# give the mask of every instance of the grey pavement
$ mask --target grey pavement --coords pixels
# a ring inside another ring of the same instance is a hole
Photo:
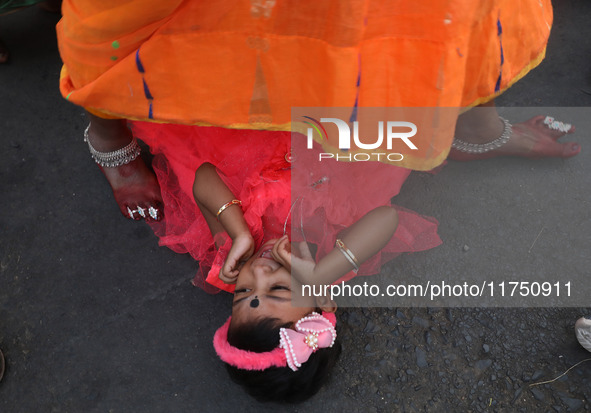
[[[508,299],[500,309],[484,299],[467,308],[449,307],[444,303],[405,308],[393,298],[369,308],[346,308],[338,313],[344,352],[329,384],[309,401],[297,406],[257,403],[230,381],[210,342],[214,332],[230,313],[229,297],[207,294],[189,284],[198,266],[191,258],[158,246],[157,239],[146,224],[124,220],[114,203],[108,185],[87,152],[81,136],[86,123],[82,110],[61,99],[58,90],[60,63],[53,29],[58,17],[34,7],[0,18],[0,36],[11,50],[11,63],[0,67],[0,346],[7,359],[7,371],[0,384],[0,413],[41,412],[189,412],[270,411],[376,412],[415,411],[591,411],[591,360],[591,354],[579,346],[572,331],[575,320],[589,310],[591,259],[591,62],[591,1],[556,2],[555,22],[545,62],[496,101],[514,122],[532,114],[547,113],[577,125],[576,139],[584,146],[580,156],[567,160],[496,159],[469,163],[449,162],[438,174],[414,173],[406,183],[396,203],[438,219],[444,244],[436,249],[399,258],[385,266],[376,282],[459,279],[501,282],[543,279],[562,283],[572,282],[573,297],[532,303],[522,298]],[[551,380],[582,361],[557,381],[535,386],[531,384]]]

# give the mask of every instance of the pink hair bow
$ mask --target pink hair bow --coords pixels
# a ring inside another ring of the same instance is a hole
[[[294,329],[280,328],[280,348],[284,349],[288,366],[294,371],[297,371],[300,366],[308,360],[312,353],[316,351],[320,348],[325,348],[332,347],[336,339],[336,331],[333,324],[328,319],[321,315],[315,312],[299,320],[296,324]]]

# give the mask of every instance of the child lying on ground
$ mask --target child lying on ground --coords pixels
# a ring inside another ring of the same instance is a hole
[[[336,331],[335,303],[326,297],[301,297],[301,286],[305,284],[324,285],[349,279],[358,274],[375,274],[384,262],[401,252],[437,245],[436,224],[403,210],[398,213],[389,200],[397,191],[408,172],[391,166],[374,163],[363,165],[329,163],[310,168],[315,158],[299,152],[293,165],[289,161],[289,134],[275,133],[280,148],[254,157],[259,166],[241,169],[229,165],[229,160],[245,163],[230,154],[217,162],[220,168],[209,162],[202,162],[194,175],[193,196],[217,248],[206,282],[234,293],[232,315],[216,334],[214,340],[215,348],[234,380],[244,385],[259,400],[302,401],[316,393],[327,378],[340,352]],[[256,139],[255,134],[242,132],[239,147],[243,149],[242,156],[249,152],[248,140]],[[401,215],[404,224],[393,238]]]

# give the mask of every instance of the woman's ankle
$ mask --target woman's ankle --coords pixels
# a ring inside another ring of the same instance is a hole
[[[133,137],[131,132],[127,126],[126,120],[122,119],[108,119],[100,118],[87,112],[90,122],[88,130],[87,137],[91,144],[97,151],[104,152],[111,152],[122,148],[129,144],[132,141]]]
[[[498,138],[503,133],[504,127],[504,123],[499,117],[495,107],[476,107],[465,113],[460,115],[456,124],[455,137],[469,143],[478,144],[484,144],[492,141]]]

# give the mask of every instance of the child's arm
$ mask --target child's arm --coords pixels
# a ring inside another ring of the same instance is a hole
[[[248,260],[254,251],[254,240],[244,219],[242,209],[238,206],[234,205],[227,207],[217,218],[216,216],[221,206],[235,199],[232,193],[219,176],[215,167],[209,163],[205,163],[196,170],[193,188],[193,194],[196,202],[202,212],[213,235],[225,230],[232,240],[232,246],[220,273],[220,279],[227,283],[235,283],[240,262]]]
[[[316,264],[313,261],[306,244],[302,243],[300,247],[301,258],[291,253],[289,241],[286,237],[279,241],[273,250],[276,259],[280,259],[283,265],[292,270],[294,276],[303,284],[327,285],[332,283],[351,271],[354,267],[337,246]],[[395,209],[387,206],[382,206],[370,211],[354,224],[346,230],[346,234],[341,239],[347,249],[352,252],[359,265],[374,255],[386,245],[394,234],[398,223],[398,217]]]

